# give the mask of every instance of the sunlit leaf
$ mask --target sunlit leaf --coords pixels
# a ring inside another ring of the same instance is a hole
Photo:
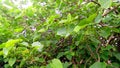
[[[53,59],[51,64],[50,62],[50,66],[53,68],[63,68],[63,66],[60,60],[58,59],[54,59]]]
[[[102,62],[95,62],[94,64],[89,67],[91,68],[106,68],[106,63]]]
[[[105,8],[106,9],[110,7],[112,2],[112,0],[98,0],[99,4],[100,2],[101,8]]]
[[[71,14],[68,14],[67,17],[68,22],[69,22],[73,19],[72,18]]]
[[[69,30],[68,32],[66,28],[62,27],[61,29],[60,27],[57,31],[57,35],[64,36],[69,36],[70,34]]]
[[[8,55],[9,49],[5,48],[3,48],[3,52],[5,56]]]
[[[26,42],[22,42],[21,44],[25,46],[29,46],[30,45]]]
[[[102,14],[98,14],[96,18],[95,19],[95,23],[100,23],[100,22],[102,19]]]
[[[16,62],[16,58],[14,57],[15,58],[10,58],[8,62],[10,66],[14,66],[12,65]]]
[[[43,46],[40,42],[36,41],[38,42],[33,42],[32,45],[32,47],[34,47],[38,49],[38,51],[40,51],[41,53]]]
[[[8,47],[13,46],[17,43],[23,40],[21,39],[14,39],[16,40],[12,39],[10,40],[9,40],[4,44],[6,44],[5,47]]]
[[[76,26],[73,31],[77,32],[81,29],[85,28],[87,25],[83,25],[85,26]]]

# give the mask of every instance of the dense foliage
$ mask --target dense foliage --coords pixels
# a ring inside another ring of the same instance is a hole
[[[0,0],[0,68],[28,68],[26,67],[33,68],[90,68],[119,68],[120,66],[120,13],[120,9],[119,5],[120,5],[117,1],[118,0],[84,0],[86,1],[80,0],[34,0],[32,1],[26,0],[23,2],[20,0]]]

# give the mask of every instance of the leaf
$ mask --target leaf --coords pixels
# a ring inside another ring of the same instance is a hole
[[[8,40],[5,44],[6,44],[5,47],[9,47],[13,46],[17,43],[23,40],[21,39],[10,39],[12,40]]]
[[[3,48],[3,52],[5,57],[8,55],[9,49],[7,48]]]
[[[43,62],[41,63],[45,62],[45,59],[44,58],[39,58],[39,62]]]
[[[29,46],[30,45],[26,42],[22,42],[21,44],[25,46]]]
[[[101,47],[101,50],[108,50],[108,51],[114,47],[110,45],[105,46],[107,47]]]
[[[101,56],[100,54],[101,59],[104,59],[106,61],[110,59],[108,57],[111,55],[109,51],[101,51]]]
[[[106,68],[106,63],[102,62],[95,62],[94,64],[89,67],[91,68]]]
[[[120,62],[120,53],[116,53],[118,54],[114,54],[114,55]]]
[[[72,55],[66,55],[67,59],[70,60],[72,59]]]
[[[3,51],[0,51],[0,56],[3,55]]]
[[[33,42],[32,45],[32,47],[36,47],[34,48],[39,49],[37,50],[41,52],[43,47],[43,46],[40,42],[36,41],[38,42]]]
[[[10,66],[14,66],[12,65],[16,62],[16,58],[14,57],[15,58],[10,58],[8,62]]]
[[[68,21],[66,19],[62,19],[64,20],[59,21],[60,24],[65,23]]]
[[[20,65],[20,68],[22,68],[22,66],[24,66],[26,62],[26,60],[24,59],[22,59],[19,65]]]
[[[68,30],[64,27],[60,28],[57,30],[57,35],[64,36],[66,37],[69,36],[70,33],[69,30]]]
[[[100,22],[102,18],[102,14],[98,14],[98,15],[95,19],[95,23],[99,23]]]
[[[45,32],[46,30],[47,29],[43,28],[38,31],[39,32]]]
[[[97,15],[95,12],[94,14],[90,15],[87,19],[88,24],[89,23],[93,23],[93,22]]]
[[[96,44],[97,46],[100,42],[101,43],[98,39],[94,37],[92,37],[88,38],[92,41],[93,45],[95,45],[95,47],[97,47]]]
[[[64,55],[66,54],[63,52],[59,52],[57,56],[57,58],[59,58],[63,56]]]
[[[67,20],[69,23],[72,19],[70,12],[67,16]]]
[[[87,7],[91,7],[97,5],[95,3],[91,2],[90,2],[85,6]]]
[[[100,37],[101,36],[107,39],[108,35],[109,37],[111,33],[111,28],[107,27],[103,27],[100,31],[99,35],[100,33]]]
[[[112,0],[98,0],[98,3],[100,3],[101,7],[102,8],[106,9],[110,7],[112,3]]]
[[[114,63],[113,61],[112,66],[115,66],[115,68],[119,68],[120,66],[120,64],[115,62]]]
[[[85,28],[87,25],[81,26],[77,25],[74,29],[73,31],[77,32],[81,29]]]
[[[87,26],[92,24],[95,17],[96,17],[96,13],[93,14],[86,19],[81,20],[79,24],[76,26],[75,27],[73,31],[77,32],[82,29],[86,27]]]
[[[14,29],[15,32],[19,32],[23,31],[23,28],[18,28]]]
[[[63,63],[63,68],[67,68],[72,64],[70,63],[67,62]]]
[[[58,6],[59,6],[62,1],[60,0],[56,0],[57,7]]]
[[[53,59],[51,64],[50,62],[50,66],[53,68],[63,68],[63,66],[60,60],[58,59],[54,59]]]

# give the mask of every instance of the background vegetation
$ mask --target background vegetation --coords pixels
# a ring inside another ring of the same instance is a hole
[[[22,0],[24,1],[18,0],[19,1],[13,0],[0,0],[0,68],[119,68],[120,66],[120,13],[119,0],[89,0],[91,1],[85,0],[86,1],[80,0],[27,0]]]

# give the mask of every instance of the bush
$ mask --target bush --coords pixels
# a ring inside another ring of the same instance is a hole
[[[10,1],[4,0],[6,1],[1,1],[0,7],[0,14],[1,12],[0,19],[0,66],[6,68],[27,68],[25,67],[34,68],[89,68],[87,67],[94,68],[118,68],[120,67],[119,62],[120,64],[120,52],[119,54],[120,48],[120,30],[119,26],[120,13],[119,15],[120,10],[119,3],[111,0],[94,0],[90,1],[76,0],[55,0],[57,1],[51,0],[40,0],[42,1],[36,0],[32,1],[28,0],[24,1],[24,2],[12,0]]]

